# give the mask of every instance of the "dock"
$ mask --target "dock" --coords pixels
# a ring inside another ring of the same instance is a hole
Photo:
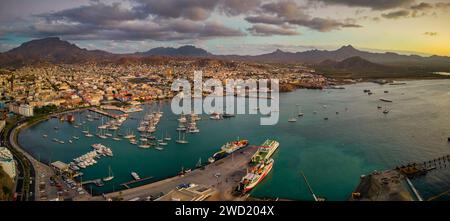
[[[129,185],[145,181],[154,178],[150,176],[148,177],[143,178],[136,180],[131,180],[131,181],[120,184],[122,186],[127,187],[125,188],[130,189]]]
[[[96,108],[89,108],[88,110],[102,115],[112,118],[116,119],[120,117],[120,115],[110,113]]]

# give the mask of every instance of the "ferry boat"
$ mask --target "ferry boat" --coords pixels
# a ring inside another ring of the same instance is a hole
[[[252,157],[251,162],[254,163],[259,163],[269,159],[278,148],[280,143],[274,140],[266,140],[260,147],[257,151]]]
[[[271,170],[273,166],[274,160],[272,159],[268,159],[261,162],[255,166],[244,176],[239,184],[238,189],[240,191],[244,194],[250,191],[259,183],[264,179]]]
[[[211,156],[208,160],[211,164],[212,163],[223,158],[236,151],[245,147],[249,144],[249,141],[247,140],[239,140],[238,138],[238,140],[226,143],[220,148],[222,149]]]
[[[141,179],[137,173],[135,172],[131,172],[131,176],[136,180],[140,180]]]

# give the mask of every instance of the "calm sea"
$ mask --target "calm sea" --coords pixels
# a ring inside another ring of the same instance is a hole
[[[132,119],[128,119],[119,130],[124,134],[129,128],[137,134],[136,127],[147,110],[157,110],[159,105],[164,114],[155,135],[161,138],[166,131],[173,138],[163,152],[152,149],[142,149],[125,141],[115,141],[111,139],[87,138],[81,132],[82,128],[74,128],[72,124],[53,119],[41,123],[24,130],[19,136],[19,143],[34,156],[44,162],[60,160],[67,162],[91,150],[90,144],[101,143],[112,148],[115,157],[110,158],[102,157],[96,165],[83,170],[83,180],[102,178],[108,176],[108,165],[112,168],[115,178],[101,187],[92,186],[92,191],[97,194],[120,189],[120,184],[132,180],[130,172],[135,171],[142,177],[154,177],[149,182],[176,175],[182,168],[193,168],[200,159],[204,162],[226,142],[238,138],[248,138],[253,146],[260,144],[266,139],[274,139],[280,141],[280,147],[274,156],[275,162],[274,168],[265,180],[255,188],[251,195],[258,197],[276,197],[300,200],[312,200],[311,196],[299,172],[304,172],[316,193],[331,200],[346,200],[357,185],[361,174],[367,174],[375,170],[389,169],[408,162],[419,162],[450,154],[450,143],[446,140],[450,135],[450,80],[428,80],[424,81],[408,81],[406,85],[379,85],[371,83],[363,83],[346,86],[345,90],[301,90],[280,94],[280,122],[273,126],[259,126],[260,115],[239,115],[234,118],[219,121],[209,120],[207,115],[203,115],[204,120],[198,122],[200,134],[187,135],[188,144],[183,145],[174,143],[177,136],[177,116],[171,113],[169,103],[145,105],[146,111],[131,114]],[[434,171],[412,181],[425,199],[450,188],[450,170],[447,168]],[[86,121],[86,126],[94,134],[101,120],[90,122],[86,120],[87,110],[74,115],[78,122]],[[294,123],[288,123],[288,119],[297,109],[298,103],[305,115]],[[379,105],[391,111],[386,115],[376,107]],[[67,142],[72,136],[77,136],[81,138],[71,144]],[[54,137],[67,143],[59,144],[52,141]],[[374,94],[370,96],[362,92],[369,88]],[[391,99],[392,103],[380,102],[379,98]],[[42,134],[48,134],[48,138],[43,138]],[[56,125],[60,130],[53,130]]]

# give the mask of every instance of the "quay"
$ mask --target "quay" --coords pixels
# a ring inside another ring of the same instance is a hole
[[[130,185],[141,182],[154,178],[151,176],[149,177],[147,177],[136,180],[134,180],[120,184],[122,186],[127,187],[125,188],[130,189],[129,185]]]
[[[234,191],[239,182],[246,172],[249,167],[249,163],[252,156],[257,151],[258,147],[254,146],[249,146],[211,164],[206,165],[204,168],[199,168],[187,173],[145,185],[115,192],[93,197],[89,200],[101,201],[105,200],[118,199],[127,201],[134,199],[144,199],[151,196],[157,196],[162,194],[166,194],[175,189],[181,184],[195,183],[215,190],[213,194],[205,200],[244,200],[249,196],[247,195],[242,196],[234,194]]]

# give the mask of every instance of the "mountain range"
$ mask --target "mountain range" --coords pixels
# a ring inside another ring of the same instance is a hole
[[[336,50],[311,50],[300,52],[286,52],[279,49],[271,53],[252,56],[238,55],[215,55],[203,49],[188,45],[177,48],[165,47],[160,47],[151,49],[145,52],[139,52],[132,54],[114,54],[109,52],[98,50],[91,50],[83,49],[74,44],[64,41],[57,37],[46,38],[34,40],[24,43],[18,47],[6,52],[0,54],[0,67],[14,67],[45,62],[54,63],[108,62],[114,62],[145,61],[157,57],[169,57],[202,58],[225,60],[234,60],[277,63],[297,63],[308,64],[320,69],[327,70],[368,71],[385,71],[393,68],[405,70],[436,71],[450,71],[450,57],[442,56],[430,56],[426,57],[417,55],[403,55],[391,52],[379,53],[368,52],[359,50],[350,45],[344,46]]]

